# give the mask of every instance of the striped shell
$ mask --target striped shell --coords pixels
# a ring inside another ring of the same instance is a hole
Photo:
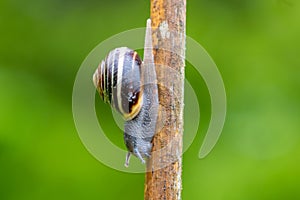
[[[111,51],[107,56],[100,64],[96,70],[93,76],[94,84],[101,96],[104,102],[108,103],[116,110],[127,120],[133,119],[139,112],[142,106],[143,100],[142,96],[143,92],[141,70],[142,61],[136,52],[126,47],[120,47],[122,48],[117,48]]]

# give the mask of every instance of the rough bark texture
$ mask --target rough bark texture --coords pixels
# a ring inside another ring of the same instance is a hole
[[[147,162],[147,169],[145,185],[145,200],[159,200],[163,199],[172,200],[177,200],[181,199],[182,182],[181,178],[182,164],[182,147],[183,125],[183,105],[185,51],[186,0],[151,0],[151,17],[152,23],[154,56],[156,68],[158,83],[160,108],[157,128],[157,132],[153,140],[153,146],[151,159]]]

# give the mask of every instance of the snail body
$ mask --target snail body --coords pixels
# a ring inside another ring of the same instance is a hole
[[[145,163],[144,157],[150,157],[152,146],[151,142],[155,132],[158,109],[158,93],[156,81],[156,75],[154,61],[152,51],[151,21],[147,19],[147,24],[144,48],[144,60],[142,61],[137,53],[133,50],[126,47],[122,47],[112,50],[100,64],[93,76],[94,84],[98,91],[104,102],[108,103],[117,111],[122,115],[125,120],[124,129],[124,141],[128,151],[126,157],[125,166],[129,166],[129,161],[131,154],[135,155],[143,163]]]

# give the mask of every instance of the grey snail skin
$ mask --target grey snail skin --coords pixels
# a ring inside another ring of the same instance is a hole
[[[135,51],[126,47],[122,47],[112,50],[100,64],[93,75],[93,81],[96,88],[104,102],[110,104],[112,108],[119,112],[125,120],[124,129],[124,141],[128,151],[126,157],[125,166],[128,167],[131,154],[135,155],[142,163],[145,163],[144,158],[149,158],[151,154],[152,145],[151,141],[155,133],[158,109],[158,93],[154,60],[152,50],[152,41],[151,20],[148,18],[147,23],[144,48],[144,56],[143,61]]]

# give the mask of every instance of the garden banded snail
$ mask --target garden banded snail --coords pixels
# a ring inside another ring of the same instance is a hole
[[[156,75],[154,61],[152,51],[152,44],[151,21],[149,18],[147,22],[146,32],[144,48],[144,58],[143,63],[135,51],[125,47],[116,48],[109,53],[96,70],[93,76],[94,84],[103,100],[108,103],[123,116],[125,120],[124,135],[124,141],[128,151],[126,157],[125,166],[128,167],[131,154],[132,154],[139,158],[143,164],[145,162],[144,157],[150,157],[152,146],[151,142],[155,132],[158,108],[158,92],[156,80]]]

